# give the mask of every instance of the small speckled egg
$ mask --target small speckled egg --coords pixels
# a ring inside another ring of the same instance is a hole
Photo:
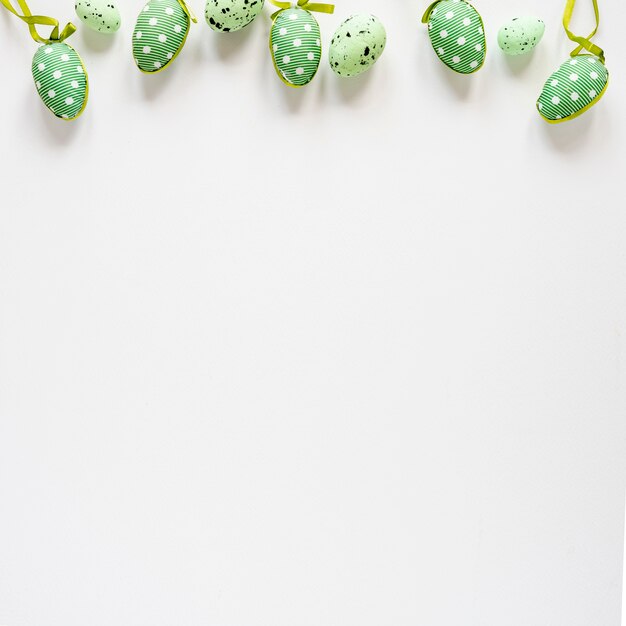
[[[32,63],[32,72],[37,91],[45,106],[57,117],[67,120],[72,120],[76,118],[82,113],[86,106],[88,98],[88,77],[81,58],[73,48],[64,42],[57,42],[39,47],[34,56]]]
[[[251,23],[258,15],[261,11],[264,4],[264,0],[207,0],[205,10],[205,17],[208,24],[213,30],[224,32],[231,32],[239,30]]]
[[[110,0],[77,0],[75,4],[75,10],[80,19],[91,29],[101,33],[114,33],[119,29],[121,22],[120,12],[116,5]]]
[[[343,22],[336,31],[331,41],[329,49],[329,60],[331,68],[337,75],[347,77],[354,77],[370,69],[384,51],[386,43],[386,30],[378,18],[372,15],[361,14],[352,16]]]
[[[301,87],[311,82],[318,70],[321,58],[321,38],[319,26],[315,18],[307,11],[296,7],[280,11],[276,16],[270,30],[270,49],[276,71],[281,79],[287,84],[294,87]]]
[[[486,55],[486,41],[482,19],[480,15],[473,6],[464,0],[443,0],[429,9],[423,20],[427,22],[430,41],[440,60],[451,69],[461,74],[470,74],[477,71],[483,66]]]
[[[534,17],[518,17],[510,20],[503,25],[498,33],[498,44],[505,54],[513,56],[521,55],[531,51],[541,40],[545,31],[545,24],[541,19]]]
[[[186,7],[177,0],[149,0],[142,10],[137,20],[133,35],[133,56],[137,66],[142,72],[153,73],[166,68],[183,48],[187,37],[190,25],[190,17]]]
[[[609,74],[604,64],[595,55],[581,54],[562,63],[560,67],[549,77],[544,86],[537,102],[537,108],[540,115],[548,122],[555,123],[566,121],[579,116],[598,102],[604,94],[608,86]]]

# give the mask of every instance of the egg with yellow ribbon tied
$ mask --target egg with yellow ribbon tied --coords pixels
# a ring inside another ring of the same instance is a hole
[[[578,45],[571,53],[570,58],[565,61],[547,78],[536,104],[537,110],[543,119],[549,123],[554,124],[572,120],[583,114],[599,102],[607,90],[609,82],[609,73],[605,65],[605,54],[603,49],[590,40],[597,34],[600,23],[600,18],[597,0],[593,0],[593,4],[596,22],[594,30],[587,37],[575,35],[570,29],[570,21],[573,15],[576,0],[567,0],[562,22],[567,37]]]
[[[273,15],[273,21],[270,33],[270,49],[275,69],[278,75],[285,84],[294,87],[303,87],[312,81],[318,70],[321,61],[322,47],[320,28],[318,22],[308,9],[321,12],[332,13],[334,9],[333,5],[311,3],[306,0],[299,0],[298,6],[292,7],[287,3],[270,0],[282,9]],[[290,8],[281,8],[285,5]]]
[[[32,63],[32,72],[38,94],[46,107],[57,117],[67,120],[76,119],[84,110],[87,104],[88,96],[88,76],[82,61],[77,52],[70,46],[62,41],[41,46],[35,54]]]
[[[145,73],[155,73],[163,70],[170,65],[182,50],[187,38],[191,21],[197,22],[196,18],[183,0],[149,0],[144,6],[136,22],[132,42],[133,57],[139,70]]]
[[[482,18],[475,8],[468,2],[464,0],[436,0],[427,10],[421,21],[427,24],[429,37],[433,48],[441,61],[453,71],[463,74],[470,74],[476,72],[483,66],[486,55],[486,40]]]
[[[33,15],[25,0],[19,0],[19,6],[23,14],[18,13],[9,0],[0,0],[0,4],[10,12],[28,25],[30,34],[33,40],[41,45],[35,53],[32,62],[32,76],[39,96],[46,107],[57,117],[64,120],[73,120],[80,116],[86,107],[88,99],[88,77],[82,60],[76,51],[64,41],[76,31],[76,26],[70,22],[60,31],[59,22],[55,18],[39,15]],[[38,30],[40,26],[53,27],[48,37],[41,36]]]

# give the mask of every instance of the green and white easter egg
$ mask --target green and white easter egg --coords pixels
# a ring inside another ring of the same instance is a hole
[[[121,22],[121,18],[119,10],[116,5],[112,0],[76,0],[75,5],[75,10],[80,19],[91,29],[101,33],[114,33],[119,29]]]
[[[39,47],[33,58],[32,67],[32,73],[38,93],[46,107],[57,117],[67,120],[72,120],[76,118],[82,113],[86,106],[88,98],[88,77],[82,61],[77,52],[69,44],[56,42]]]
[[[331,41],[329,49],[329,60],[331,68],[337,75],[347,77],[354,77],[371,68],[383,52],[386,44],[386,30],[378,18],[372,15],[361,14],[352,16],[343,22],[336,31]]]
[[[501,27],[498,33],[498,42],[499,46],[507,55],[514,56],[521,55],[530,52],[541,40],[545,31],[545,23],[539,18],[526,16],[528,17],[517,17],[510,20]]]
[[[208,24],[213,30],[224,32],[231,32],[239,30],[251,23],[258,15],[261,11],[264,5],[264,0],[207,0],[205,8],[205,17]]]
[[[608,86],[609,78],[608,71],[605,66],[595,55],[579,55],[571,59],[566,60],[547,80],[537,102],[537,108],[541,116],[550,123],[557,123],[572,119],[580,115],[597,103],[604,94]]]
[[[442,0],[432,8],[427,19],[430,42],[442,62],[454,71],[464,74],[470,74],[480,69],[484,63],[486,55],[486,41],[482,19],[474,7],[464,0]]]
[[[270,31],[270,48],[275,68],[280,78],[287,84],[294,87],[301,87],[309,83],[314,77],[318,70],[321,58],[321,38],[319,26],[315,18],[308,11],[297,8],[290,8],[279,12],[275,18]]]
[[[142,10],[137,20],[132,39],[133,56],[138,67],[142,72],[153,73],[165,69],[179,53],[183,47],[189,31],[190,23],[190,17],[188,12],[178,0],[149,0]]]

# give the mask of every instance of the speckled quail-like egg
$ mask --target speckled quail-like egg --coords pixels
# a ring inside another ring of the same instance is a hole
[[[515,56],[524,54],[532,50],[541,40],[545,31],[545,24],[541,19],[534,17],[527,16],[514,18],[505,23],[498,32],[498,43],[500,48],[508,55]]]
[[[32,64],[32,72],[37,91],[45,106],[57,117],[67,120],[72,120],[76,118],[82,113],[86,106],[88,98],[88,77],[80,56],[72,47],[63,42],[57,42],[39,47],[34,56]]]
[[[483,66],[486,55],[486,41],[482,19],[480,15],[473,6],[464,0],[444,0],[431,7],[425,18],[427,22],[430,41],[435,51],[443,63],[456,72],[464,74],[469,74],[478,70]]]
[[[331,68],[337,75],[345,77],[354,77],[370,69],[382,54],[386,44],[386,30],[378,18],[372,15],[364,14],[358,14],[350,17],[339,26],[332,39],[329,50],[329,60]]]
[[[283,81],[287,84],[294,87],[301,87],[311,82],[318,70],[321,58],[321,38],[319,26],[312,14],[305,10],[296,7],[280,11],[276,16],[270,31],[270,49],[276,71]]]
[[[264,4],[264,0],[207,0],[205,8],[205,17],[208,24],[213,30],[224,32],[231,32],[239,30],[251,23],[258,15],[261,11]]]
[[[149,0],[142,10],[137,20],[133,34],[133,56],[137,66],[142,72],[153,73],[166,68],[173,61],[184,46],[190,27],[190,16],[186,7],[177,0]]]
[[[113,33],[117,31],[121,24],[120,12],[115,3],[105,0],[77,0],[75,4],[75,10],[80,19],[91,29],[101,33]]]
[[[607,69],[600,59],[592,55],[584,54],[564,61],[561,65],[547,80],[537,101],[537,108],[540,115],[548,122],[555,123],[566,121],[579,116],[598,102],[604,94],[608,86],[609,76]]]

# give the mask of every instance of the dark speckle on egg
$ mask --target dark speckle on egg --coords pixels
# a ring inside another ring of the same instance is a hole
[[[207,0],[205,7],[205,17],[208,24],[213,30],[224,32],[230,32],[240,30],[252,22],[262,10],[264,4],[264,0]]]
[[[366,71],[378,60],[386,45],[386,32],[380,20],[373,15],[359,14],[350,17],[339,26],[332,39],[329,51],[329,59],[330,65],[334,72],[340,76],[347,77],[356,76]]]

